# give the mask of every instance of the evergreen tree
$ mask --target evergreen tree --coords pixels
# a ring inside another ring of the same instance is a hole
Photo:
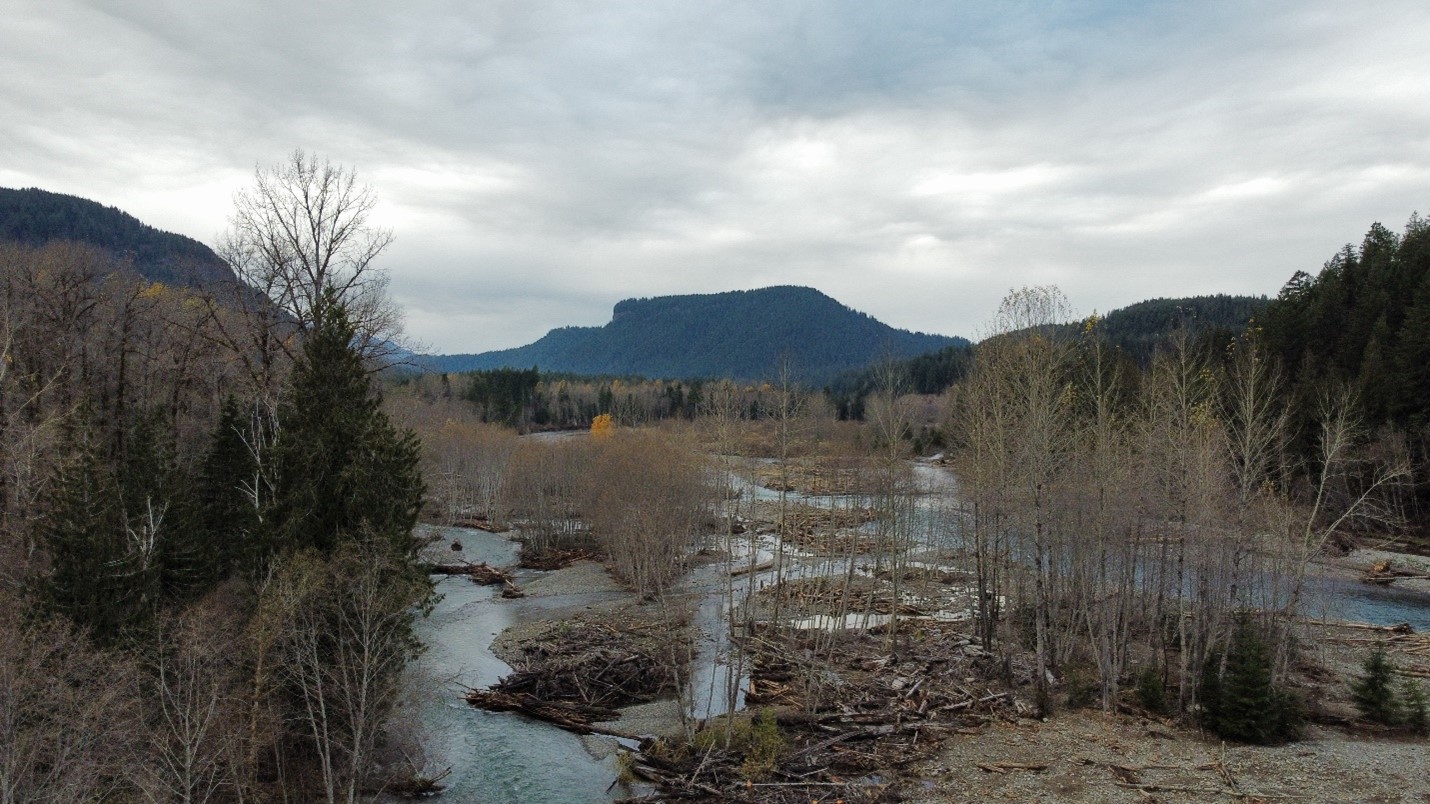
[[[1387,725],[1393,725],[1401,721],[1401,711],[1393,685],[1395,669],[1390,662],[1383,645],[1378,647],[1366,660],[1363,666],[1363,673],[1352,685],[1352,697],[1357,707],[1364,716],[1375,722]]]
[[[254,489],[259,487],[258,465],[253,446],[260,442],[251,431],[255,425],[236,399],[229,397],[224,400],[219,421],[199,475],[196,494],[198,502],[197,529],[200,535],[198,547],[199,563],[210,582],[218,581],[235,571],[251,567],[261,556],[259,533],[259,499],[254,498]]]
[[[317,327],[308,334],[288,386],[280,401],[277,433],[270,460],[274,475],[274,501],[264,524],[277,551],[311,548],[330,555],[341,542],[364,530],[387,544],[398,555],[413,556],[416,546],[412,536],[424,491],[418,468],[420,445],[411,431],[399,433],[382,411],[361,357],[352,346],[356,332],[333,293],[324,296],[325,310]]]
[[[1202,680],[1203,724],[1221,737],[1248,743],[1271,744],[1283,742],[1294,738],[1304,717],[1300,701],[1293,695],[1277,687],[1273,680],[1271,654],[1266,640],[1248,616],[1239,619],[1229,647],[1224,657],[1214,656],[1209,661]]]
[[[41,598],[52,612],[64,615],[101,644],[111,644],[143,615],[139,591],[130,586],[135,563],[126,543],[124,518],[120,489],[111,470],[86,434],[81,436],[70,460],[61,466],[49,488],[42,518],[37,525],[37,540],[49,555],[50,571],[42,583]]]
[[[1402,683],[1401,696],[1403,707],[1403,723],[1417,734],[1426,734],[1430,727],[1430,701],[1424,688],[1419,682],[1411,678],[1405,678]]]
[[[126,434],[117,473],[128,552],[133,556],[130,584],[144,607],[154,609],[175,600],[190,599],[206,591],[211,582],[201,568],[197,533],[191,521],[194,510],[189,479],[177,462],[172,432],[160,415],[149,413],[139,416]]]

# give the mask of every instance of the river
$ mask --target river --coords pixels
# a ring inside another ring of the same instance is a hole
[[[491,652],[493,638],[519,620],[526,608],[499,597],[500,586],[479,586],[460,576],[445,576],[437,583],[437,592],[442,596],[430,616],[418,623],[418,634],[428,647],[413,669],[412,684],[418,688],[420,720],[427,739],[428,774],[451,768],[444,800],[455,802],[549,802],[553,804],[604,801],[621,796],[606,793],[617,774],[613,758],[598,760],[584,748],[581,736],[515,715],[481,711],[466,704],[461,695],[466,687],[486,687],[512,670]],[[437,528],[445,540],[460,538],[466,560],[511,567],[517,563],[517,545],[503,536],[476,530]]]
[[[580,604],[580,595],[511,601],[499,598],[498,587],[479,586],[462,577],[443,577],[436,586],[443,599],[417,628],[428,649],[413,668],[412,687],[424,697],[419,706],[421,723],[427,735],[428,773],[451,767],[445,800],[459,802],[592,802],[624,797],[630,792],[612,786],[617,774],[614,758],[596,759],[577,735],[512,714],[488,713],[468,706],[460,696],[465,687],[488,687],[512,669],[490,651],[494,637],[539,606]],[[695,612],[696,646],[687,711],[701,719],[725,711],[726,657],[729,649],[724,564],[700,568],[685,580],[684,591],[701,596]],[[1409,623],[1419,632],[1430,631],[1430,595],[1375,586],[1338,578],[1312,578],[1309,615],[1383,625]],[[517,545],[502,535],[460,528],[439,528],[443,540],[461,539],[466,560],[513,567],[517,561]],[[948,494],[953,488],[952,476],[937,467],[918,465],[919,481]],[[793,575],[831,566],[827,561],[806,563],[793,556]],[[790,495],[809,505],[834,505],[838,498]],[[765,582],[772,573],[756,573],[736,582],[736,598],[744,584]],[[775,492],[746,486],[751,499],[775,499]],[[768,541],[756,555],[756,563],[771,557]],[[534,571],[520,571],[519,584],[540,575]],[[939,505],[928,500],[920,506],[938,516]]]

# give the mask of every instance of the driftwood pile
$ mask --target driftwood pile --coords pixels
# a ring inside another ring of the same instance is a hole
[[[986,681],[998,672],[997,663],[956,630],[929,629],[918,643],[902,646],[897,657],[883,652],[883,640],[877,637],[851,638],[814,661],[812,643],[788,636],[773,635],[749,641],[756,688],[786,688],[774,717],[785,745],[766,772],[751,779],[749,749],[735,739],[727,749],[721,736],[725,721],[706,723],[707,733],[683,751],[645,749],[632,764],[636,775],[656,785],[662,800],[684,798],[766,802],[855,801],[895,801],[898,793],[885,783],[899,769],[933,755],[945,737],[978,733],[991,720],[1013,718],[1018,706],[1011,691],[1000,682]]]
[[[877,487],[877,478],[868,468],[868,463],[850,459],[841,461],[791,461],[782,467],[777,463],[759,467],[755,473],[755,479],[760,485],[775,491],[793,492],[814,495],[846,495],[873,492]]]
[[[587,560],[599,561],[602,557],[597,553],[590,550],[580,549],[537,548],[526,544],[521,551],[519,565],[524,568],[547,571],[558,570],[578,561]]]
[[[876,519],[877,513],[868,507],[828,508],[801,505],[790,507],[778,523],[776,531],[786,542],[808,550],[832,554],[867,553],[877,547],[873,534],[861,533],[855,529]]]
[[[461,517],[452,522],[452,526],[475,529],[493,533],[503,533],[511,530],[508,525],[479,516],[471,516],[467,517]]]
[[[902,601],[896,602],[891,587],[858,576],[846,585],[844,578],[818,577],[820,578],[788,580],[779,585],[765,588],[756,595],[757,603],[763,610],[772,610],[776,596],[781,596],[782,613],[789,616],[828,615],[833,613],[889,615],[896,612],[902,616],[925,616],[928,612]]]
[[[529,639],[520,644],[521,657],[513,662],[515,671],[489,690],[470,690],[465,699],[474,706],[491,711],[517,711],[580,733],[602,732],[591,724],[619,717],[617,707],[646,702],[675,688],[675,673],[656,639],[628,630],[620,630],[603,624],[580,621],[563,625],[539,637]]]
[[[1361,580],[1365,583],[1386,586],[1397,580],[1425,580],[1430,579],[1430,575],[1422,571],[1396,567],[1391,559],[1384,559],[1373,564],[1366,569],[1366,573]]]

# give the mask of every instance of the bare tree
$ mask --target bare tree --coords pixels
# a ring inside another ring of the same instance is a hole
[[[133,666],[122,657],[96,651],[72,628],[60,622],[25,622],[23,604],[0,591],[0,804],[106,800],[115,792],[139,749]]]
[[[363,354],[375,357],[390,356],[393,341],[400,332],[400,316],[386,295],[387,275],[374,264],[392,241],[392,233],[369,222],[378,199],[372,188],[358,182],[356,171],[296,149],[283,163],[255,169],[254,186],[236,193],[229,231],[222,237],[218,251],[239,277],[258,297],[237,294],[234,300],[250,315],[246,338],[234,338],[238,351],[258,361],[256,368],[266,368],[277,361],[277,353],[292,358],[297,346],[284,330],[306,331],[320,325],[324,310],[323,295],[331,290],[357,328]]]
[[[236,635],[230,621],[231,613],[201,605],[162,624],[148,673],[149,697],[156,710],[148,740],[151,754],[139,785],[151,801],[190,804],[212,801],[235,780],[233,774],[239,755],[236,685],[238,656],[232,649]]]
[[[258,617],[277,625],[274,667],[296,704],[287,714],[309,741],[316,759],[323,798],[329,802],[355,802],[368,783],[375,749],[398,695],[401,672],[419,648],[410,630],[415,608],[429,593],[424,581],[371,542],[348,543],[330,560],[305,553],[290,557],[265,592]]]

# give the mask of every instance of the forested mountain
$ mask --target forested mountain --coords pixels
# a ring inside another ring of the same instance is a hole
[[[1227,339],[1244,332],[1250,322],[1268,306],[1269,300],[1265,297],[1218,295],[1170,299],[1160,298],[1137,303],[1109,312],[1099,323],[1101,333],[1110,343],[1141,363],[1149,363],[1159,343],[1164,344],[1173,331],[1181,328],[1194,338],[1221,334]]]
[[[1343,383],[1357,392],[1363,412],[1372,424],[1391,423],[1422,434],[1430,423],[1430,223],[1416,215],[1412,217],[1401,235],[1376,222],[1358,248],[1347,243],[1315,276],[1299,271],[1289,280],[1263,317],[1267,345],[1280,357],[1297,396],[1307,399]]]
[[[780,286],[756,290],[624,300],[615,305],[611,322],[602,327],[570,327],[555,329],[536,342],[524,347],[480,354],[433,357],[428,364],[436,370],[452,372],[480,369],[540,367],[544,371],[607,375],[639,375],[664,378],[723,377],[766,380],[775,376],[785,356],[796,379],[821,383],[841,371],[868,364],[883,357],[906,358],[967,341],[951,337],[894,329],[811,288]]]
[[[58,241],[71,241],[99,248],[147,279],[172,285],[212,289],[235,284],[236,280],[228,266],[208,247],[196,240],[149,226],[121,210],[78,197],[54,193],[34,188],[20,189],[0,188],[0,240],[35,247]]]
[[[1166,343],[1175,330],[1183,328],[1195,339],[1218,339],[1225,341],[1245,331],[1250,321],[1269,305],[1265,297],[1215,295],[1172,299],[1160,298],[1137,303],[1108,313],[1099,323],[1099,334],[1111,345],[1141,364],[1149,364],[1158,346]],[[861,418],[865,396],[891,379],[903,393],[936,394],[948,388],[965,375],[973,349],[966,341],[884,366],[876,365],[843,372],[832,379],[826,389],[842,418]],[[1080,325],[1070,324],[1066,329],[1068,336],[1075,336]]]

